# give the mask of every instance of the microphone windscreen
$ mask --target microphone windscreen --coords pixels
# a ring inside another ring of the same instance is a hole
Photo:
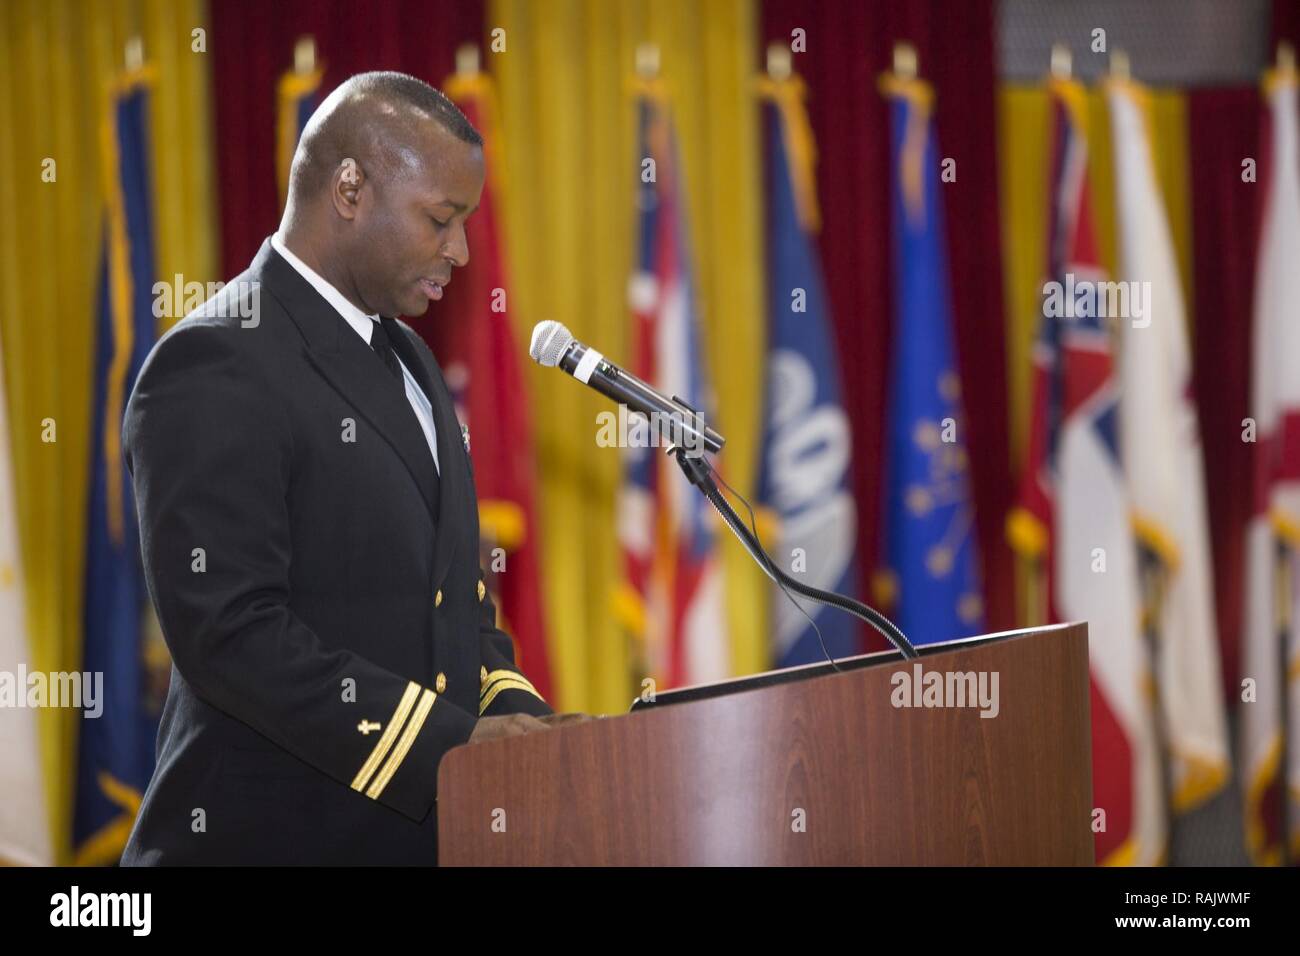
[[[572,335],[564,325],[555,321],[542,321],[537,324],[532,333],[530,344],[530,356],[539,364],[546,367],[554,367],[558,365],[561,358],[574,340]]]

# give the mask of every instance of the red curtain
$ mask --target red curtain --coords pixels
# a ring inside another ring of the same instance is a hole
[[[1234,701],[1239,668],[1240,634],[1243,619],[1244,531],[1251,512],[1251,455],[1241,439],[1242,419],[1249,415],[1252,298],[1262,196],[1259,185],[1242,181],[1242,160],[1249,156],[1259,160],[1262,106],[1258,88],[1242,88],[1192,91],[1188,97],[1188,129],[1192,201],[1194,280],[1193,358],[1196,395],[1204,450],[1208,506],[1216,588],[1216,614],[1222,652],[1226,700]]]
[[[809,114],[818,145],[818,186],[823,216],[820,248],[843,366],[843,380],[853,428],[853,482],[859,508],[858,555],[865,575],[878,565],[883,488],[882,456],[891,347],[890,207],[889,130],[886,102],[877,90],[877,77],[891,68],[893,43],[906,40],[918,49],[921,75],[934,85],[940,155],[956,159],[957,181],[943,186],[954,305],[955,338],[968,422],[973,488],[989,630],[1015,627],[1013,570],[1002,528],[1013,490],[1008,444],[1008,409],[1004,347],[1006,335],[1002,295],[996,147],[996,53],[993,0],[947,3],[936,0],[887,0],[874,4],[836,0],[811,5],[804,0],[765,0],[762,42],[789,42],[796,27],[805,30],[807,53],[796,53],[794,65],[809,86]]]
[[[281,74],[292,67],[295,40],[306,33],[316,38],[318,62],[325,68],[322,97],[353,73],[382,69],[400,70],[439,86],[454,68],[454,50],[464,42],[484,42],[483,0],[279,0],[222,0],[212,4],[210,48],[213,64],[223,274],[230,278],[246,268],[262,242],[277,227],[280,213],[275,167],[276,84]]]

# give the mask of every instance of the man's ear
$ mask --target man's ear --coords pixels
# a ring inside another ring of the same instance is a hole
[[[365,181],[365,173],[355,159],[349,157],[341,161],[333,176],[331,184],[331,198],[335,209],[341,218],[349,221],[355,218],[361,189]]]

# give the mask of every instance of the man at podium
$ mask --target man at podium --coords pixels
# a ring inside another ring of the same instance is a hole
[[[351,77],[324,101],[305,129],[294,158],[288,200],[278,232],[266,240],[248,270],[159,340],[143,368],[125,413],[123,444],[137,504],[146,580],[175,664],[157,744],[158,761],[122,860],[123,864],[435,864],[435,796],[439,761],[453,747],[471,741],[544,730],[556,715],[515,665],[511,639],[498,628],[479,564],[479,531],[472,465],[441,370],[429,349],[397,315],[422,315],[468,258],[465,223],[477,206],[485,177],[482,139],[457,107],[427,84],[400,73],[371,73]]]

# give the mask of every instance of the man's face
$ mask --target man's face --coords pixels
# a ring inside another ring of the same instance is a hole
[[[439,301],[455,267],[464,267],[470,259],[464,222],[478,205],[486,174],[482,149],[462,141],[435,121],[423,122],[417,148],[395,174],[371,176],[359,196],[350,261],[356,289],[368,312],[386,316],[421,316],[431,301]]]

